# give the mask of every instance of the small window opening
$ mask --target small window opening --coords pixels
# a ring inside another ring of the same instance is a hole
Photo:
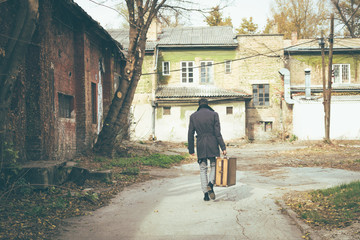
[[[232,106],[230,107],[226,107],[226,114],[228,115],[232,115],[233,113],[233,107]]]
[[[171,107],[163,107],[163,115],[171,115]]]
[[[59,117],[62,118],[71,118],[71,113],[73,110],[73,96],[67,95],[61,94],[63,93],[58,93],[59,111]]]
[[[263,124],[262,125],[264,132],[271,132],[272,130],[272,126],[273,122],[269,121],[264,121],[259,123]]]

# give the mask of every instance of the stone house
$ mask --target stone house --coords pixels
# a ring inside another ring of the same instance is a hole
[[[7,132],[7,139],[12,142],[20,152],[20,160],[63,160],[70,159],[90,148],[93,144],[101,127],[102,117],[107,111],[119,80],[124,58],[119,44],[94,20],[80,7],[71,0],[48,0],[39,2],[39,18],[37,27],[20,68],[9,115],[9,124]],[[17,7],[16,1],[7,1],[1,5],[5,11],[15,11]]]
[[[149,31],[142,77],[139,83],[134,99],[132,113],[132,140],[139,140],[155,139],[159,140],[183,142],[187,141],[187,131],[189,116],[198,108],[197,103],[200,98],[204,97],[209,99],[210,104],[219,114],[223,136],[226,142],[245,138],[254,139],[270,139],[277,136],[283,127],[281,119],[283,111],[281,105],[282,80],[278,72],[283,66],[283,35],[245,35],[235,36],[231,27],[192,27],[166,28],[162,29],[158,22],[154,22]],[[126,39],[117,36],[124,36],[124,32],[117,30],[109,30],[109,33],[126,47]]]
[[[289,70],[291,81],[290,92],[291,96],[290,103],[293,107],[293,134],[300,139],[307,140],[318,140],[324,138],[324,113],[322,93],[323,91],[321,50],[318,41],[313,39],[302,39],[291,43],[286,43],[287,47],[285,50],[286,65],[284,66]],[[359,63],[360,55],[360,39],[356,38],[335,38],[333,52],[333,67],[330,127],[330,139],[360,139],[360,115],[359,111],[360,107],[360,67]],[[325,46],[325,57],[326,65],[328,62],[328,46]],[[326,80],[328,71],[326,67]]]

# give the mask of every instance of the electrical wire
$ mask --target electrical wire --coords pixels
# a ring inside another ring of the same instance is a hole
[[[297,44],[292,46],[278,49],[267,51],[269,52],[259,53],[241,58],[233,59],[226,59],[225,61],[217,62],[211,65],[218,65],[223,64],[227,61],[229,61],[229,60],[233,62],[246,60],[249,59],[256,57],[263,56],[270,57],[266,55],[268,54],[281,51],[285,51],[290,48],[298,46],[307,44],[318,40],[316,39],[312,39],[312,40],[302,43]],[[151,73],[143,73],[142,76],[151,75],[157,75],[162,73],[157,72],[153,72]],[[181,68],[179,69],[177,69],[169,71],[170,72],[178,72],[182,70]],[[197,69],[201,68],[201,66],[194,66],[193,69]]]

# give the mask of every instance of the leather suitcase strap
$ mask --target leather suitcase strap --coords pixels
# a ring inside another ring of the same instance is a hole
[[[221,185],[225,184],[223,182],[224,168],[224,161],[222,158],[221,163]]]

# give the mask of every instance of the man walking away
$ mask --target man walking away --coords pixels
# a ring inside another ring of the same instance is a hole
[[[213,188],[215,181],[215,171],[216,157],[220,157],[219,145],[223,154],[226,155],[226,147],[221,134],[219,116],[208,104],[208,99],[200,99],[198,110],[190,116],[190,120],[188,132],[188,149],[190,154],[194,156],[194,135],[196,131],[197,137],[196,146],[198,162],[200,167],[200,175],[202,191],[204,192],[204,200],[209,202],[209,195],[211,199],[215,199],[215,194]],[[208,182],[207,169],[207,159],[210,159],[210,171],[209,180]]]

